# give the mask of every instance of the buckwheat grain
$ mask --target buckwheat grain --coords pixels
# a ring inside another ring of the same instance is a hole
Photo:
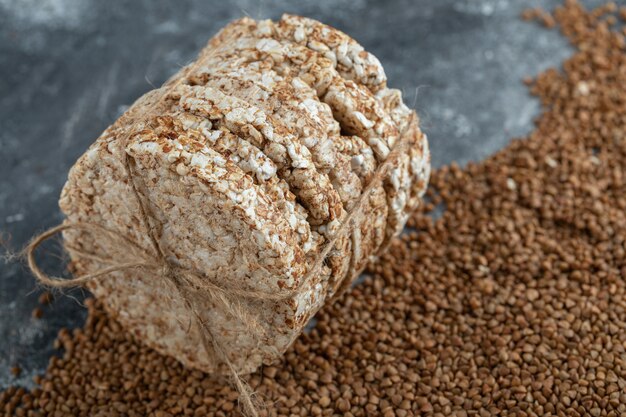
[[[390,252],[369,268],[369,278],[318,314],[316,328],[298,338],[280,365],[267,367],[249,377],[249,383],[269,406],[261,414],[268,416],[308,415],[323,416],[507,416],[564,415],[618,416],[626,414],[626,59],[624,37],[620,28],[610,29],[605,18],[617,8],[611,4],[588,13],[578,2],[568,1],[549,15],[578,50],[563,66],[563,71],[550,69],[527,81],[544,106],[534,132],[480,163],[472,163],[463,169],[455,164],[438,169],[433,176],[429,203],[413,214],[408,232],[393,242]],[[58,334],[64,357],[52,358],[45,376],[36,380],[40,387],[28,393],[13,386],[0,394],[0,408],[6,415],[223,416],[236,414],[237,393],[229,386],[140,345],[93,301],[86,302],[90,313],[84,328]],[[444,212],[438,219],[430,214],[435,208]],[[545,12],[531,15],[545,22]]]

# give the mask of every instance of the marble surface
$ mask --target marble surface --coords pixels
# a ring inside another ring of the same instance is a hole
[[[430,141],[434,165],[482,159],[507,144],[510,139],[528,132],[539,109],[537,101],[529,96],[520,79],[556,65],[569,53],[568,44],[556,33],[519,20],[521,10],[529,6],[555,7],[558,1],[474,0],[385,0],[320,0],[313,2],[293,2],[277,0],[231,2],[195,0],[176,1],[0,0],[0,230],[14,249],[24,244],[30,236],[61,221],[57,200],[70,166],[107,125],[117,118],[134,99],[166,79],[194,57],[207,40],[228,21],[246,15],[256,18],[277,18],[284,12],[303,14],[323,21],[349,33],[380,58],[387,72],[390,85],[402,89],[407,103],[417,108]],[[44,317],[38,320],[30,317],[40,291],[22,264],[0,264],[0,389],[11,384],[31,385],[32,375],[42,372],[54,350],[51,343],[61,326],[78,327],[85,318],[81,289],[67,292],[50,306],[44,308]],[[52,271],[61,271],[58,260],[47,258],[42,264]],[[24,370],[18,378],[11,377],[8,369],[17,364]]]

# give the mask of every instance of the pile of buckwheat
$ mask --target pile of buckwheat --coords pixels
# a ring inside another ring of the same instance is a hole
[[[544,12],[531,11],[524,16],[557,24],[578,50],[563,66],[565,71],[549,70],[528,82],[545,107],[534,132],[483,162],[470,164],[464,170],[453,164],[434,173],[430,193],[431,203],[411,217],[411,231],[395,241],[388,255],[369,268],[370,277],[344,297],[318,314],[315,329],[299,338],[280,365],[267,367],[247,380],[267,405],[261,414],[271,416],[306,415],[382,416],[449,415],[461,416],[528,415],[620,416],[626,413],[626,42],[613,12],[626,19],[626,9],[617,10],[614,3],[588,13],[575,1],[568,1],[547,20]],[[223,416],[237,414],[237,393],[224,382],[215,381],[199,371],[191,371],[139,344],[92,301],[85,328],[60,332],[58,344],[64,350],[63,358],[53,357],[45,375],[36,379],[40,387],[30,392],[13,387],[0,394],[0,409],[9,415],[26,416]],[[437,206],[444,214],[435,220],[430,213]]]

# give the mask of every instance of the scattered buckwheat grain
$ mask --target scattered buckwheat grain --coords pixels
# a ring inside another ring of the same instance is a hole
[[[49,305],[53,300],[53,296],[51,292],[46,291],[42,293],[41,293],[38,299],[39,304],[44,305]]]
[[[431,203],[412,216],[410,231],[394,242],[389,253],[369,269],[370,278],[318,314],[315,329],[299,338],[281,363],[252,375],[248,381],[267,405],[262,415],[365,416],[507,416],[564,415],[626,416],[626,60],[624,36],[606,23],[607,14],[617,11],[613,4],[587,13],[577,2],[569,1],[550,16],[579,51],[563,65],[564,71],[549,70],[528,82],[545,107],[534,132],[484,161],[461,168],[454,164],[435,171],[430,192]],[[185,370],[176,362],[140,345],[93,302],[88,302],[89,316],[84,328],[59,333],[63,357],[53,357],[45,375],[35,379],[40,387],[30,392],[13,387],[0,394],[0,411],[16,416],[223,416],[237,414],[237,393],[224,382],[215,381],[200,372]],[[436,221],[428,212],[438,206],[445,211]],[[544,13],[531,15],[546,21]]]
[[[43,316],[43,311],[41,308],[37,307],[31,311],[31,316],[36,319],[41,319]]]

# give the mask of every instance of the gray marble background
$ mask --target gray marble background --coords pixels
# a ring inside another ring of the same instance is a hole
[[[320,0],[309,2],[278,0],[225,2],[217,0],[154,1],[40,0],[0,0],[0,230],[14,248],[23,245],[30,236],[62,221],[56,202],[70,166],[107,125],[119,116],[132,101],[188,63],[215,32],[230,20],[246,15],[256,18],[277,18],[284,12],[300,14],[321,20],[352,35],[383,62],[391,86],[403,89],[406,102],[417,109],[430,141],[434,165],[482,159],[507,144],[510,138],[527,134],[539,109],[537,101],[529,96],[520,79],[556,65],[571,52],[567,44],[557,33],[520,20],[519,13],[528,6],[555,7],[559,1],[471,0],[384,0]],[[61,326],[78,327],[86,315],[80,301],[84,295],[80,290],[72,291],[45,309],[41,320],[30,318],[39,293],[34,281],[21,264],[0,264],[0,389],[11,384],[31,385],[32,375],[42,372],[54,350],[51,343]],[[24,369],[19,378],[10,377],[9,368],[16,364]],[[58,271],[55,262],[47,261],[43,265]]]

